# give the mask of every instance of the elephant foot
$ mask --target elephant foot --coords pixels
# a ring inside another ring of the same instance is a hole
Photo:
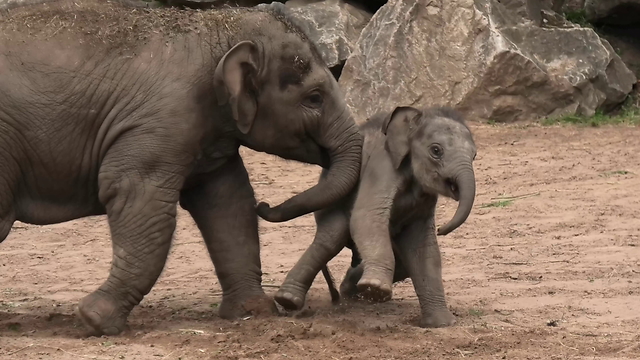
[[[299,310],[303,308],[305,300],[305,294],[299,292],[292,289],[287,289],[286,284],[283,284],[274,296],[276,302],[283,306],[287,310]]]
[[[78,308],[78,312],[82,320],[87,327],[91,331],[91,335],[97,336],[106,335],[117,335],[124,331],[126,327],[127,318],[129,312],[122,307],[115,298],[101,291],[97,291],[81,299]]]
[[[427,328],[437,328],[453,326],[457,322],[455,317],[447,308],[444,308],[433,311],[425,312],[425,316],[423,316],[420,322],[420,327]]]
[[[364,266],[361,277],[357,282],[356,286],[360,297],[371,302],[384,302],[390,300],[392,296],[392,283],[394,274],[393,270],[389,271],[385,269],[369,267]]]
[[[363,299],[374,302],[384,302],[390,300],[392,295],[392,290],[391,285],[383,285],[382,281],[375,279],[367,279],[363,277],[363,265],[349,268],[340,286],[340,294],[343,298],[352,300]]]
[[[340,285],[339,291],[342,298],[350,300],[355,300],[358,296],[358,289],[356,285],[362,276],[363,271],[363,267],[360,265],[356,267],[351,267],[348,269],[342,282]]]
[[[391,284],[384,284],[381,280],[373,278],[362,278],[356,285],[359,295],[363,298],[370,301],[375,302],[384,302],[390,300],[392,296],[392,289]]]
[[[221,304],[219,308],[219,315],[222,319],[232,320],[249,316],[274,315],[278,315],[278,310],[272,298],[268,297],[265,293],[260,294],[255,294],[248,296],[223,296]]]

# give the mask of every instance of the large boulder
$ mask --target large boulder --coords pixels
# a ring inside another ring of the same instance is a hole
[[[522,17],[528,18],[537,26],[556,26],[565,22],[565,18],[561,16],[566,12],[574,12],[582,11],[584,4],[584,0],[572,0],[568,1],[562,0],[497,0],[508,9],[515,12]]]
[[[545,11],[552,11],[559,14],[562,14],[566,12],[581,12],[584,8],[585,0],[498,0],[505,8],[516,13],[520,16],[526,18],[531,19],[530,10]]]
[[[562,28],[540,28],[512,13],[495,0],[391,0],[376,13],[363,31],[353,53],[347,61],[339,81],[345,92],[347,102],[359,123],[375,113],[399,105],[427,106],[432,105],[448,105],[459,109],[470,119],[510,122],[564,114],[578,114],[591,115],[600,109],[606,111],[621,103],[632,89],[636,79],[607,42],[600,39],[593,30],[570,25]]]
[[[362,31],[371,18],[371,14],[342,0],[311,1],[307,0],[290,0],[285,4],[274,2],[270,4],[262,4],[255,7],[264,9],[277,8],[286,13],[296,24],[302,28],[318,49],[323,59],[330,68],[339,67],[340,69],[351,53]]]
[[[589,21],[594,23],[601,24],[628,25],[633,24],[640,24],[640,0],[586,0],[585,7],[586,16]]]

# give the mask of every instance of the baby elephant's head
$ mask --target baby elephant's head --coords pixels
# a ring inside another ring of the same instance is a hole
[[[390,155],[396,169],[405,168],[412,173],[414,179],[426,192],[446,196],[459,202],[457,211],[450,222],[438,229],[438,235],[445,235],[462,225],[469,215],[473,205],[475,196],[475,181],[473,162],[476,156],[476,147],[471,133],[459,113],[449,108],[434,108],[418,109],[410,107],[398,107],[385,119],[382,130],[386,135],[386,148]]]

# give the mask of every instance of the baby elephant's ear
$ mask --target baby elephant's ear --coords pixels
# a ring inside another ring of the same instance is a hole
[[[258,46],[253,41],[242,41],[237,44],[224,55],[217,65],[214,75],[214,84],[217,100],[219,105],[230,104],[233,116],[237,123],[238,128],[243,134],[247,134],[251,128],[257,112],[257,91],[258,75],[262,67]]]
[[[422,115],[421,111],[415,108],[402,106],[403,107],[396,107],[388,116],[385,120],[382,127],[382,131],[386,136],[386,142],[385,146],[391,157],[394,166],[397,170],[408,153],[410,148],[409,139],[410,132],[415,124],[415,119]]]

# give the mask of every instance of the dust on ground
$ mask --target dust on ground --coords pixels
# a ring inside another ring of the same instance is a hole
[[[81,298],[98,287],[108,274],[111,252],[105,217],[94,217],[46,227],[17,223],[8,239],[0,246],[0,359],[348,359],[640,359],[640,130],[636,127],[579,128],[575,127],[497,126],[471,124],[479,149],[476,166],[478,192],[475,209],[466,224],[451,234],[439,239],[443,255],[445,286],[449,305],[459,320],[453,328],[423,329],[414,326],[420,309],[410,280],[394,285],[394,300],[383,304],[345,304],[333,307],[321,274],[310,291],[307,310],[297,315],[230,321],[220,319],[215,312],[220,300],[220,288],[197,228],[185,212],[181,211],[174,243],[166,268],[155,288],[129,316],[130,330],[121,336],[83,338],[84,328],[72,311]],[[272,294],[314,236],[313,216],[309,215],[283,224],[260,223],[265,290]],[[315,184],[319,169],[242,149],[259,199],[276,203]],[[341,278],[349,263],[349,251],[345,250],[329,264],[335,275]],[[455,211],[454,201],[441,201],[437,221],[442,225]]]

